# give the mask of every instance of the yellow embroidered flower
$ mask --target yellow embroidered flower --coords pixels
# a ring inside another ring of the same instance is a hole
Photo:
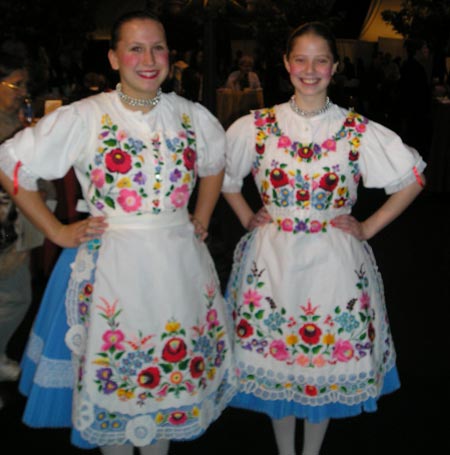
[[[165,329],[168,332],[174,332],[178,331],[180,327],[180,323],[176,321],[170,321],[166,324]]]
[[[105,148],[99,146],[97,149],[97,151],[99,154],[103,154],[105,152]]]
[[[104,359],[99,358],[99,359],[93,361],[93,365],[94,364],[102,366],[109,366],[110,364],[108,360],[106,358]]]
[[[190,117],[186,114],[182,114],[183,123],[189,123],[190,125]]]
[[[156,424],[160,424],[164,421],[164,417],[162,413],[159,412],[156,416],[155,418],[155,422]]]
[[[335,340],[334,334],[328,333],[324,335],[322,339],[322,342],[327,345],[331,345],[334,344]]]
[[[216,367],[215,369],[214,367],[210,369],[207,373],[207,375],[208,379],[213,380],[216,374]]]
[[[268,181],[267,180],[263,180],[262,183],[262,187],[263,191],[267,191],[270,187],[270,185]]]
[[[338,390],[338,386],[335,384],[331,384],[330,387],[330,389],[334,391],[337,390]]]
[[[112,124],[112,122],[110,116],[108,114],[104,114],[101,119],[101,124],[104,125],[111,126]]]
[[[258,143],[265,142],[263,141],[267,138],[267,134],[263,131],[258,131],[256,137],[256,142]]]
[[[122,177],[117,183],[117,187],[120,188],[130,188],[131,186],[131,181],[129,177]]]
[[[185,174],[182,180],[183,183],[189,183],[191,180],[191,175],[189,174]]]
[[[123,401],[129,400],[133,398],[134,398],[134,392],[129,390],[124,389],[122,388],[123,389],[118,389],[117,392],[118,397]]]
[[[200,415],[200,409],[199,411],[198,407],[195,406],[192,410],[192,416],[197,417]]]
[[[291,335],[287,335],[286,340],[286,344],[291,346],[296,344],[298,340],[298,339],[297,335],[293,334],[289,334]]]
[[[346,194],[347,192],[347,187],[339,187],[337,191],[337,194],[340,196],[342,196]]]
[[[322,175],[319,173],[314,173],[312,176],[313,179],[316,179]]]
[[[285,383],[284,387],[287,389],[293,388],[292,387],[292,383]]]
[[[358,138],[353,138],[350,142],[352,143],[355,148],[358,148],[360,145],[360,139]]]
[[[155,190],[157,190],[161,188],[161,182],[155,182],[154,186],[153,186]]]

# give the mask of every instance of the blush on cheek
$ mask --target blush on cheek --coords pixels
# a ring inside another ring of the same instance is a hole
[[[126,56],[125,54],[121,60],[121,63],[126,66],[132,66],[136,65],[138,61],[138,57],[132,54],[127,54]]]

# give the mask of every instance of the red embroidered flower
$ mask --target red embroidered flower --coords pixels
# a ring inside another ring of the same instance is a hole
[[[105,160],[107,169],[112,172],[127,173],[131,168],[131,158],[129,154],[118,148],[106,154]]]
[[[298,148],[297,153],[298,156],[303,159],[308,159],[312,157],[313,155],[313,150],[311,147],[307,146],[303,146]]]
[[[344,123],[345,126],[348,127],[354,127],[355,125],[355,119],[351,118],[347,118]]]
[[[299,201],[308,201],[310,198],[310,194],[308,190],[304,189],[301,189],[296,192],[296,200]]]
[[[175,411],[171,413],[168,419],[169,422],[174,425],[180,425],[186,422],[187,420],[187,415],[185,412],[181,411]]]
[[[187,170],[192,170],[194,167],[196,159],[196,153],[192,148],[188,147],[186,147],[183,152],[183,158],[184,164]]]
[[[349,153],[349,160],[352,161],[357,161],[359,157],[359,152],[355,150],[351,150]]]
[[[159,369],[156,367],[150,367],[141,371],[138,376],[137,381],[140,386],[146,388],[152,389],[158,386],[160,382],[160,378],[161,378]]]
[[[257,153],[261,155],[264,154],[265,150],[265,144],[256,144],[255,147]]]
[[[305,388],[305,394],[309,396],[316,396],[318,395],[318,391],[316,386],[308,385],[306,385]]]
[[[175,337],[170,339],[164,347],[162,353],[162,358],[169,362],[177,362],[181,360],[186,356],[187,350],[185,342],[181,338]]]
[[[280,168],[276,168],[271,171],[270,176],[270,180],[273,187],[276,188],[287,185],[289,182],[287,174],[281,169]]]
[[[307,323],[300,328],[299,333],[304,342],[311,345],[316,344],[319,342],[322,332],[320,328],[316,325],[311,323]]]
[[[241,319],[239,323],[236,328],[236,331],[237,335],[241,338],[246,338],[252,335],[253,333],[253,328],[245,319]]]
[[[333,191],[337,185],[338,184],[339,178],[337,174],[333,172],[329,172],[322,176],[322,177],[319,184],[320,188],[321,188],[327,191]]]
[[[203,357],[199,356],[193,358],[190,363],[190,371],[191,375],[193,378],[197,378],[201,376],[205,370],[205,363]]]

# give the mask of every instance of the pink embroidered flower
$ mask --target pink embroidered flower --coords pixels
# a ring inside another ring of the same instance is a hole
[[[208,328],[209,330],[219,325],[219,322],[217,318],[217,310],[213,309],[209,310],[206,316],[206,318],[208,322]]]
[[[252,304],[256,307],[261,307],[260,302],[262,298],[262,295],[257,292],[256,290],[250,289],[248,291],[244,293],[243,298],[244,296],[244,300],[243,305],[248,305]]]
[[[168,391],[169,385],[168,383],[164,385],[161,388],[157,393],[158,396],[162,397],[166,396]]]
[[[327,150],[332,151],[336,151],[336,141],[333,139],[328,139],[323,142],[321,147]]]
[[[126,132],[122,131],[118,131],[116,135],[116,137],[118,141],[122,141],[127,138],[127,136]]]
[[[310,232],[312,233],[316,233],[321,231],[322,227],[322,223],[316,220],[312,220],[310,224]]]
[[[292,143],[289,137],[287,136],[281,136],[278,141],[278,148],[285,148],[289,147]]]
[[[292,232],[293,230],[294,224],[292,219],[287,218],[283,220],[282,220],[280,224],[281,229],[286,232]]]
[[[360,123],[356,125],[356,130],[361,133],[365,132],[366,130],[366,126],[367,125],[363,124]]]
[[[179,208],[183,207],[187,204],[189,196],[189,189],[187,184],[183,184],[182,186],[175,188],[170,197],[172,203],[175,207]]]
[[[362,292],[360,299],[361,305],[361,309],[368,309],[370,306],[370,297],[368,293],[366,292]]]
[[[119,193],[117,200],[120,205],[124,211],[129,213],[137,211],[141,206],[142,200],[136,191],[127,189],[122,189]]]
[[[269,350],[270,354],[276,359],[282,361],[283,361],[289,358],[289,354],[286,346],[284,342],[280,340],[274,340],[270,345]]]
[[[300,354],[296,357],[295,362],[295,363],[299,365],[304,367],[309,365],[309,357],[304,354]]]
[[[313,365],[318,368],[323,367],[327,364],[323,355],[316,355],[312,360]]]
[[[122,342],[125,338],[123,332],[120,330],[108,330],[101,336],[105,343],[102,346],[102,350],[106,351],[113,347],[118,350],[126,350]]]
[[[101,169],[94,169],[91,174],[91,180],[92,182],[96,188],[102,188],[105,182],[105,175],[103,170]]]
[[[334,346],[332,357],[336,360],[342,362],[347,362],[353,358],[354,350],[352,344],[347,340],[337,340]]]

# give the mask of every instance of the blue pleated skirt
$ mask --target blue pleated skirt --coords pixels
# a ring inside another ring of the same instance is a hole
[[[27,399],[22,422],[31,427],[38,428],[57,428],[72,427],[72,393],[74,381],[74,374],[71,358],[71,354],[63,339],[69,327],[66,319],[65,296],[71,272],[71,265],[75,259],[77,249],[63,249],[58,259],[48,282],[21,361],[22,374],[19,383],[19,390]],[[73,429],[71,437],[72,444],[85,450],[95,447],[82,439],[77,431]]]

